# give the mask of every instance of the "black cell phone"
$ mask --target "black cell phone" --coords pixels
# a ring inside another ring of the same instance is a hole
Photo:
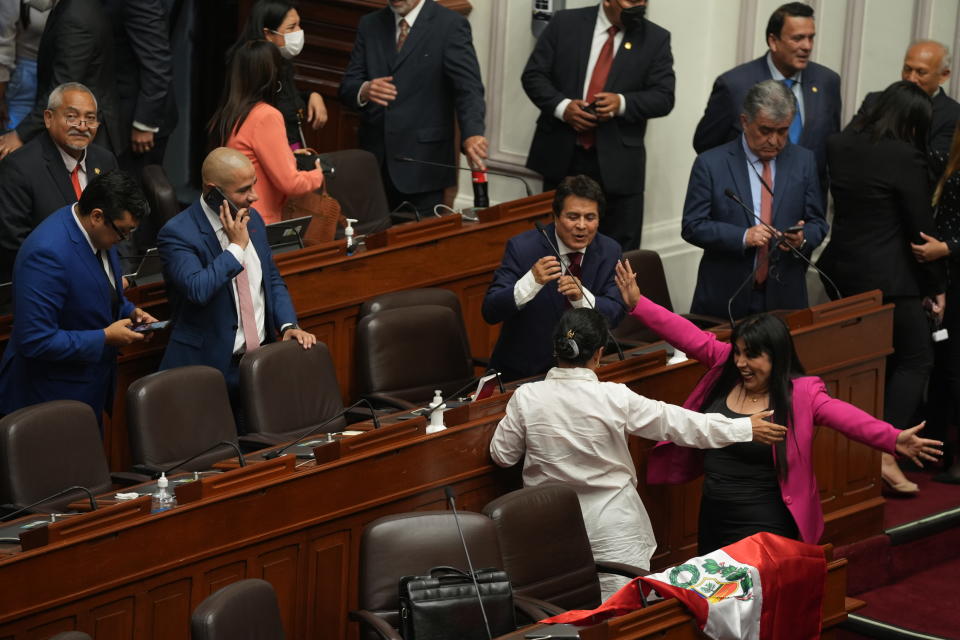
[[[219,215],[221,205],[225,200],[234,219],[236,217],[239,211],[237,208],[223,193],[218,187],[214,187],[204,195],[204,200],[209,207],[216,213]]]
[[[163,330],[172,323],[168,320],[136,325],[130,330],[140,333],[146,333]]]
[[[583,111],[585,111],[594,115],[597,115],[597,102],[596,100],[583,107]]]
[[[784,230],[784,233],[796,233],[803,230],[804,226],[805,225],[793,225]]]

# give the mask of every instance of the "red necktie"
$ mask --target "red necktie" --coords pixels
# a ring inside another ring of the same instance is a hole
[[[410,27],[409,26],[405,19],[401,19],[398,24],[399,32],[396,48],[398,52],[401,50],[409,34]]]
[[[250,352],[256,349],[260,346],[259,335],[255,317],[254,308],[248,275],[245,268],[235,277],[237,288],[238,300],[240,312],[240,316],[245,342],[246,352]]]
[[[79,161],[75,166],[74,170],[71,172],[70,177],[77,200],[81,198],[82,190],[79,180],[79,174],[80,166]]]
[[[769,161],[763,161],[761,192],[761,221],[767,225],[772,225],[772,196],[765,185],[772,185],[772,172]],[[769,262],[769,243],[766,243],[757,249],[757,256],[758,266],[755,278],[757,284],[763,284],[767,278]]]
[[[579,252],[571,252],[566,254],[566,257],[568,261],[567,274],[578,279],[581,279],[582,271],[582,265],[581,265],[583,254]],[[565,301],[567,307],[573,307],[567,298]]]
[[[618,27],[612,26],[607,29],[608,37],[601,49],[593,70],[585,99],[586,103],[593,103],[596,94],[603,91],[612,65],[614,54],[614,42]],[[591,149],[595,142],[595,129],[578,134],[578,144],[586,149]]]

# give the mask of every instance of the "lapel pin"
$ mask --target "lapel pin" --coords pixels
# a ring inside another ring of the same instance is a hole
[[[818,92],[818,88],[815,86],[812,87],[812,92],[814,93]]]
[[[99,175],[101,172],[99,168],[94,168],[94,173],[97,175]]]
[[[632,49],[632,43],[628,41],[623,44],[624,48],[628,50]]]

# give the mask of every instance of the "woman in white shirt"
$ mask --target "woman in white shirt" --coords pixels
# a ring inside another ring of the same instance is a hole
[[[561,318],[554,333],[554,349],[559,365],[551,369],[544,380],[519,386],[507,405],[506,413],[496,429],[490,447],[492,458],[500,466],[512,466],[524,458],[523,478],[525,487],[551,482],[564,482],[576,490],[595,559],[627,563],[646,569],[657,545],[648,516],[637,491],[637,475],[628,447],[627,434],[655,440],[668,439],[688,447],[714,448],[751,440],[771,444],[784,439],[785,428],[763,420],[773,412],[763,411],[748,418],[730,419],[718,414],[701,414],[638,395],[622,384],[599,381],[595,373],[608,335],[605,318],[592,309],[569,309]],[[600,581],[604,600],[625,583],[625,579],[602,574]]]

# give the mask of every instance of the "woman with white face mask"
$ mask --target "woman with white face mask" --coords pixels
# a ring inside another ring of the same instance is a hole
[[[296,90],[292,60],[302,51],[305,41],[305,35],[300,23],[300,17],[293,3],[282,0],[258,0],[253,6],[248,20],[238,39],[227,53],[228,67],[235,51],[247,41],[264,39],[276,45],[284,59],[280,72],[280,91],[277,97],[276,106],[284,116],[288,142],[294,150],[301,148],[304,142],[301,135],[301,125],[306,122],[315,130],[324,126],[327,120],[327,112],[322,96],[316,92],[300,92]]]

